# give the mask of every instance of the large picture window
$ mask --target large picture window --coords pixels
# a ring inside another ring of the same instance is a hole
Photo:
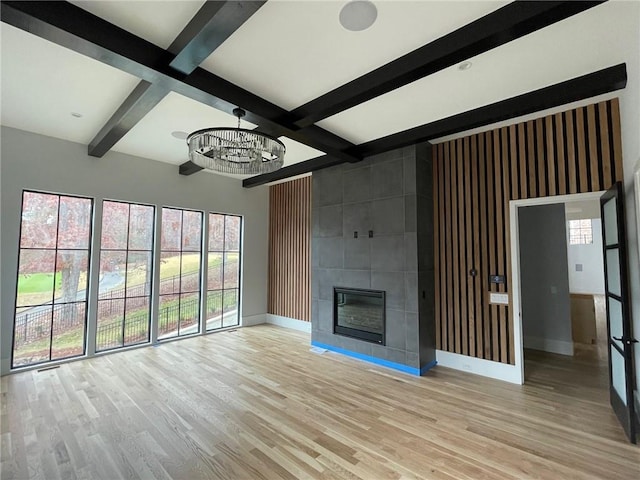
[[[208,331],[239,324],[240,274],[240,248],[242,229],[241,216],[210,213],[209,218],[208,274],[207,293],[207,313],[206,330]]]
[[[25,191],[23,195],[13,343],[12,368],[83,355],[85,351],[89,265],[93,200],[89,198]]]
[[[202,212],[164,207],[162,211],[162,223],[159,297],[158,328],[158,339],[165,339],[199,332],[200,318],[201,260],[202,246],[202,226],[203,216]]]
[[[106,199],[94,219],[94,199],[71,195],[34,192],[24,190],[22,202],[11,366],[19,368],[153,342],[158,341],[240,325],[241,248],[243,221],[240,215],[208,213],[208,231],[204,231],[205,212],[194,210],[156,206]],[[90,260],[94,221],[101,226],[99,238],[94,238],[98,271],[90,283]],[[86,338],[87,329],[94,335],[95,345]],[[156,239],[157,221],[163,222]],[[207,279],[202,273],[207,261]]]
[[[155,207],[152,206],[113,201],[104,201],[103,206],[100,263],[100,277],[97,314],[96,351],[100,351],[132,345],[149,341],[152,276],[153,243],[155,218]]]

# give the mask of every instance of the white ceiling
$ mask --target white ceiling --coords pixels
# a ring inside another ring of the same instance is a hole
[[[633,27],[633,17],[626,8],[610,2],[547,27],[541,32],[528,35],[470,59],[473,68],[463,71],[453,66],[321,121],[318,125],[357,144],[369,141],[423,124],[426,116],[432,121],[460,113],[624,62],[627,54],[626,36],[616,34],[620,28]],[[616,33],[612,32],[611,25],[616,25]]]
[[[4,23],[0,23],[1,55],[1,120],[3,125],[80,143],[88,144],[123,100],[137,84],[139,79],[109,66],[41,39]],[[83,118],[72,117],[71,112],[81,113]]]
[[[389,1],[375,2],[378,9],[377,20],[371,28],[359,32],[347,31],[339,23],[339,13],[345,2],[337,1],[269,1],[255,14],[227,41],[203,62],[202,67],[286,109],[291,110],[315,98],[491,12],[508,2],[460,1]]]
[[[200,66],[288,110],[305,103],[502,6],[505,2],[453,1],[374,1],[378,9],[377,21],[370,29],[356,33],[344,30],[337,19],[344,1],[270,0]],[[451,67],[321,121],[317,125],[358,144],[459,113],[622,62],[637,61],[628,57],[629,45],[624,42],[640,27],[638,2],[610,1],[471,59],[473,67],[465,72]],[[3,23],[1,27],[1,124],[88,145],[139,81],[135,77]],[[171,92],[112,148],[116,151],[178,165],[187,159],[186,143],[171,136],[172,131],[188,132],[211,126],[235,126],[236,119],[211,107]],[[200,1],[82,1],[73,3],[163,48],[167,48],[204,2]],[[286,166],[315,157],[323,152],[284,138],[287,147]],[[72,112],[82,113],[82,119],[71,116]]]

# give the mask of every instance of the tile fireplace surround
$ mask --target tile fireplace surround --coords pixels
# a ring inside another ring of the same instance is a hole
[[[430,146],[424,144],[404,148],[367,158],[359,163],[334,166],[313,173],[312,210],[312,344],[419,375],[435,364],[435,329],[434,306],[432,166]],[[386,293],[385,346],[333,333],[333,287],[380,290]]]

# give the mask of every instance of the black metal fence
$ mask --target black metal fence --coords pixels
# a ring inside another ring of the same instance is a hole
[[[52,334],[59,334],[84,323],[85,317],[85,302],[63,304],[45,305],[42,307],[35,307],[29,311],[16,316],[15,329],[15,337],[14,341],[16,345],[33,342],[43,338],[47,338]]]
[[[146,340],[148,336],[150,283],[146,282],[139,285],[115,289],[99,294],[98,309],[98,318],[125,313],[124,303],[126,298],[126,310],[137,308],[141,310],[126,314],[124,332],[121,318],[110,323],[97,326],[96,343],[99,349],[111,348],[125,344],[133,344]],[[14,344],[19,346],[63,333],[84,324],[86,301],[64,304],[44,304],[16,314],[15,322]],[[164,335],[178,329],[178,324],[181,329],[196,324],[199,313],[199,297],[162,307],[159,313],[159,335]],[[161,295],[179,294],[181,289],[199,290],[200,272],[185,275],[171,277],[160,281],[159,290]],[[209,313],[222,310],[222,305],[214,309],[210,304],[207,308]],[[224,312],[231,311],[235,306],[225,304]],[[219,298],[222,304],[222,293]]]
[[[96,336],[96,346],[98,350],[103,350],[117,347],[125,345],[131,345],[148,340],[149,330],[149,314],[148,310],[144,310],[128,315],[124,320],[124,329],[122,320],[103,325],[98,325]]]

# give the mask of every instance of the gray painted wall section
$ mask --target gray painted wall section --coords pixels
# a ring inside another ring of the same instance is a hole
[[[2,263],[0,278],[1,345],[2,375],[9,371],[15,290],[22,189],[29,189],[89,196],[95,199],[97,208],[103,199],[112,199],[225,213],[244,215],[244,242],[242,276],[242,317],[267,314],[268,213],[268,187],[245,189],[239,180],[203,172],[187,177],[178,175],[178,166],[112,152],[101,158],[89,157],[86,152],[87,146],[10,128],[1,127],[1,209],[0,256]],[[94,235],[93,249],[98,249],[97,235]]]
[[[355,164],[345,164],[314,172],[312,203],[312,340],[366,355],[418,368],[435,359],[434,349],[432,215],[430,150],[424,146],[417,155],[416,146],[406,148],[371,157]],[[333,334],[333,286],[381,290],[386,291],[386,342],[384,346]],[[373,238],[368,237],[368,230],[373,230]]]
[[[533,348],[536,344],[535,340],[572,343],[569,285],[567,266],[567,251],[565,213],[563,203],[519,208],[519,231],[523,338],[526,346],[531,339],[536,339],[530,344]]]

